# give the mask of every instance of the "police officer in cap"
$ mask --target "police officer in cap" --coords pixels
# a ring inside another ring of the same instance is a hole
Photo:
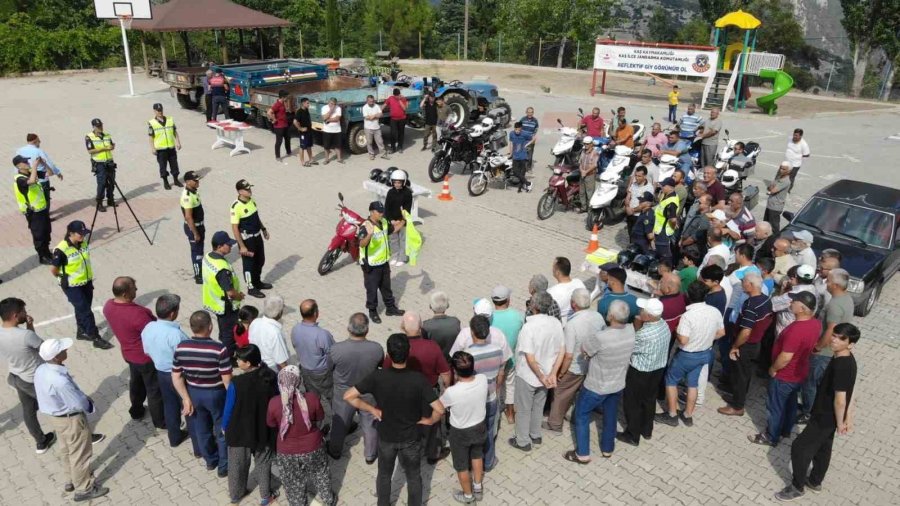
[[[38,255],[39,263],[47,265],[51,263],[51,254],[49,248],[51,229],[48,200],[39,180],[37,167],[39,160],[30,161],[29,158],[16,155],[12,161],[17,170],[14,179],[13,191],[20,211],[25,217],[32,236],[34,248]]]
[[[364,284],[366,291],[366,303],[371,321],[375,323],[382,323],[377,311],[378,305],[377,293],[380,289],[387,316],[400,316],[404,314],[404,310],[398,309],[391,289],[390,270],[390,247],[387,235],[393,233],[393,228],[384,217],[385,209],[384,204],[378,201],[373,201],[369,206],[370,214],[360,230],[360,261],[364,276]]]
[[[93,273],[88,246],[88,237],[91,232],[82,221],[76,220],[68,224],[65,239],[59,243],[53,253],[51,267],[51,272],[57,279],[68,300],[73,305],[77,327],[76,338],[82,340],[88,340],[93,341],[93,346],[100,349],[111,349],[113,345],[102,339],[98,330],[92,308],[93,292]]]
[[[238,321],[238,310],[244,295],[240,290],[240,281],[229,261],[225,257],[231,252],[232,246],[239,244],[224,231],[217,231],[213,236],[211,241],[212,251],[203,257],[202,272],[202,303],[204,308],[216,315],[219,331],[219,339],[228,349],[231,355],[235,352],[234,328]]]
[[[154,117],[148,121],[148,131],[151,153],[156,156],[159,167],[159,174],[163,181],[165,190],[171,189],[168,179],[169,172],[172,176],[174,185],[180,187],[184,186],[178,181],[179,169],[176,150],[181,150],[180,139],[172,116],[166,117],[161,103],[156,103],[152,106],[155,113]]]
[[[635,210],[638,214],[635,215],[635,220],[630,232],[631,243],[641,247],[641,252],[645,254],[651,251],[651,242],[654,238],[653,233],[655,225],[655,217],[652,204],[655,200],[653,193],[647,191],[638,197],[638,205]]]
[[[184,189],[181,196],[180,204],[184,218],[184,231],[190,243],[191,259],[195,282],[202,285],[201,267],[203,256],[203,246],[205,238],[204,212],[199,193],[199,186],[201,177],[196,171],[187,171],[184,176]]]
[[[242,259],[242,268],[249,295],[259,298],[266,297],[261,290],[271,289],[272,285],[261,281],[261,273],[265,260],[264,239],[269,240],[269,233],[261,221],[256,203],[252,196],[252,185],[244,178],[235,183],[238,197],[231,206],[230,221],[233,233],[237,241]]]
[[[93,130],[85,136],[85,143],[92,162],[92,172],[96,177],[97,183],[96,202],[100,212],[107,211],[103,204],[103,196],[105,192],[108,206],[115,206],[113,193],[115,185],[116,165],[113,159],[113,153],[115,145],[110,134],[104,131],[103,124],[99,118],[95,118],[91,122]]]
[[[670,177],[660,182],[659,204],[654,208],[655,218],[653,232],[655,249],[658,259],[670,267],[674,266],[672,245],[678,226],[677,216],[679,205],[679,198],[675,192],[676,181]]]

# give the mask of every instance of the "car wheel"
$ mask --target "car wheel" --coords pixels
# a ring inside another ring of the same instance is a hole
[[[864,317],[868,315],[874,307],[880,295],[882,287],[881,283],[877,283],[875,287],[870,290],[869,294],[863,302],[856,306],[855,313],[857,316]]]

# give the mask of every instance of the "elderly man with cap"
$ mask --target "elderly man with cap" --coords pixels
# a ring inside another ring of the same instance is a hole
[[[638,446],[641,437],[651,439],[654,423],[655,403],[659,386],[662,380],[669,353],[671,336],[670,326],[662,319],[664,305],[658,298],[638,299],[638,305],[641,309],[639,316],[634,320],[635,334],[634,347],[627,372],[623,400],[625,423],[624,430],[616,435],[617,440],[633,446]]]
[[[582,207],[579,212],[585,212],[590,208],[589,204],[595,190],[599,155],[593,143],[593,138],[590,136],[586,136],[582,139],[583,147],[583,152],[579,160],[579,167],[581,175],[581,182],[579,194]]]
[[[91,156],[92,173],[96,175],[97,187],[96,197],[97,209],[101,212],[106,212],[103,203],[103,197],[105,192],[108,206],[115,206],[113,193],[115,187],[116,165],[113,159],[113,152],[116,146],[110,134],[104,131],[103,123],[99,118],[95,118],[91,121],[92,129],[85,137],[85,145],[88,152]]]
[[[171,189],[168,179],[169,172],[171,173],[174,185],[180,187],[184,186],[178,181],[179,169],[176,151],[181,149],[180,139],[172,116],[165,117],[162,103],[154,103],[153,108],[155,115],[148,121],[148,133],[151,153],[156,156],[159,167],[159,174],[163,181],[165,190]]]
[[[747,437],[752,443],[769,446],[776,446],[782,437],[789,437],[797,418],[798,394],[809,372],[810,357],[822,333],[822,323],[815,318],[816,298],[814,294],[806,291],[790,294],[790,310],[796,319],[780,333],[774,344],[772,353],[773,361],[768,371],[770,378],[767,393],[766,406],[768,414],[766,431]]]
[[[504,383],[502,390],[498,390],[503,400],[507,421],[512,424],[515,418],[514,404],[515,368],[515,352],[520,331],[525,322],[525,315],[523,311],[510,306],[511,291],[508,287],[501,285],[496,285],[491,292],[491,301],[494,306],[493,313],[490,319],[492,328],[497,328],[503,333],[508,347],[512,354],[505,364]]]
[[[792,164],[787,161],[783,161],[779,167],[775,177],[772,182],[767,188],[767,194],[768,196],[764,216],[764,220],[771,224],[774,234],[777,235],[780,230],[780,217],[785,205],[787,196],[792,183],[791,177]]]
[[[675,191],[676,181],[670,177],[660,183],[661,190],[658,204],[654,209],[655,220],[653,230],[655,250],[660,261],[665,263],[671,267],[673,263],[672,245],[678,226],[677,214],[680,207],[680,200]]]
[[[184,176],[184,186],[181,197],[180,204],[184,220],[184,232],[189,241],[195,284],[202,284],[201,268],[205,237],[204,211],[199,194],[199,188],[201,175],[194,171],[187,171]]]
[[[371,321],[377,324],[381,324],[381,319],[378,314],[378,301],[377,294],[380,290],[386,310],[385,315],[390,316],[402,316],[405,312],[397,307],[391,288],[390,271],[390,245],[388,239],[389,234],[393,233],[393,226],[384,217],[385,209],[384,204],[378,201],[372,201],[369,206],[369,216],[360,229],[360,252],[359,256],[364,278],[364,285],[366,292],[366,305]]]
[[[92,308],[93,292],[93,272],[88,245],[88,237],[91,232],[82,221],[75,220],[68,224],[65,239],[59,243],[53,251],[50,272],[57,278],[61,288],[74,309],[77,327],[76,339],[93,341],[94,348],[105,349],[111,349],[113,345],[101,338],[96,323]]]
[[[261,280],[262,267],[265,263],[265,256],[264,239],[269,241],[269,233],[261,220],[256,202],[252,195],[252,184],[245,179],[241,179],[235,185],[238,195],[237,199],[232,203],[230,211],[230,221],[233,235],[238,244],[242,262],[243,275],[248,287],[247,294],[259,298],[266,297],[261,290],[271,289],[272,285]]]
[[[811,247],[814,239],[812,233],[807,230],[793,230],[786,233],[785,237],[791,239],[791,254],[795,261],[799,265],[807,265],[815,268],[817,264],[817,258],[815,253]]]
[[[655,218],[655,212],[652,204],[656,201],[653,193],[647,191],[637,197],[638,206],[634,209],[633,222],[630,231],[630,235],[631,243],[640,247],[643,253],[647,253],[652,250],[651,245],[654,240]]]
[[[48,204],[48,210],[51,200],[51,187],[48,174],[57,176],[61,182],[63,179],[62,171],[56,165],[47,153],[41,149],[41,139],[36,133],[28,133],[26,136],[26,145],[17,150],[16,155],[21,156],[30,160],[35,160],[37,163],[38,180],[41,186]]]
[[[233,330],[238,320],[238,310],[245,295],[240,291],[240,281],[229,261],[224,257],[231,252],[232,247],[238,243],[224,231],[219,231],[213,234],[211,243],[212,251],[204,256],[202,267],[202,303],[204,308],[216,315],[219,331],[219,340],[228,348],[229,354],[233,354],[236,347]]]
[[[73,340],[69,338],[62,339],[47,339],[40,345],[39,356],[46,362],[36,368],[34,376],[34,383],[40,412],[50,417],[59,439],[63,467],[68,476],[69,480],[65,485],[66,492],[75,492],[74,501],[79,502],[98,498],[107,494],[109,489],[96,484],[90,466],[93,445],[105,439],[102,434],[92,434],[86,418],[86,414],[95,412],[95,405],[91,398],[84,394],[63,364],[68,357],[67,351],[73,344]]]
[[[14,193],[20,212],[25,216],[32,238],[34,248],[38,256],[39,263],[46,265],[51,263],[51,254],[49,248],[51,229],[49,213],[49,203],[39,181],[37,167],[39,160],[30,160],[18,154],[12,161],[17,170],[13,184]]]

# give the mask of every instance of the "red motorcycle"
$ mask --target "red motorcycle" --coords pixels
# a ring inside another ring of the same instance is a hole
[[[340,212],[340,219],[336,227],[335,234],[331,240],[327,250],[320,261],[317,270],[319,274],[324,276],[331,270],[341,254],[345,252],[350,254],[354,262],[358,262],[359,252],[359,241],[358,236],[359,228],[364,220],[361,216],[344,206],[342,193],[338,193],[339,201],[338,208]]]
[[[579,196],[580,182],[581,177],[580,170],[576,167],[564,165],[557,165],[553,170],[549,183],[538,203],[537,215],[540,220],[545,220],[551,217],[556,211],[558,206],[562,206],[563,210],[569,210],[582,206]]]

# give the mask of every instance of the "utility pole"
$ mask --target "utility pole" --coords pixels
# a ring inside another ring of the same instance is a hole
[[[461,49],[461,35],[459,31],[457,34],[457,60],[460,60],[461,54],[460,55]]]
[[[463,59],[468,60],[468,40],[469,18],[469,0],[465,0],[464,11],[464,24],[463,47]]]
[[[302,33],[302,29],[297,31],[299,31],[299,42],[300,56],[301,60],[304,56],[303,55],[303,44]]]
[[[580,53],[580,40],[576,41],[576,50],[575,63],[574,68],[576,69],[578,68],[578,64]]]
[[[379,51],[383,51],[382,40],[382,30],[379,30]]]
[[[501,63],[502,45],[502,35],[498,34],[498,50],[497,61]]]
[[[831,69],[829,75],[828,81],[827,81],[825,93],[827,94],[829,90],[833,74],[835,68],[835,64],[834,60],[832,60],[831,64]]]
[[[423,59],[422,48],[422,32],[420,31],[418,32],[419,52],[419,60]]]

